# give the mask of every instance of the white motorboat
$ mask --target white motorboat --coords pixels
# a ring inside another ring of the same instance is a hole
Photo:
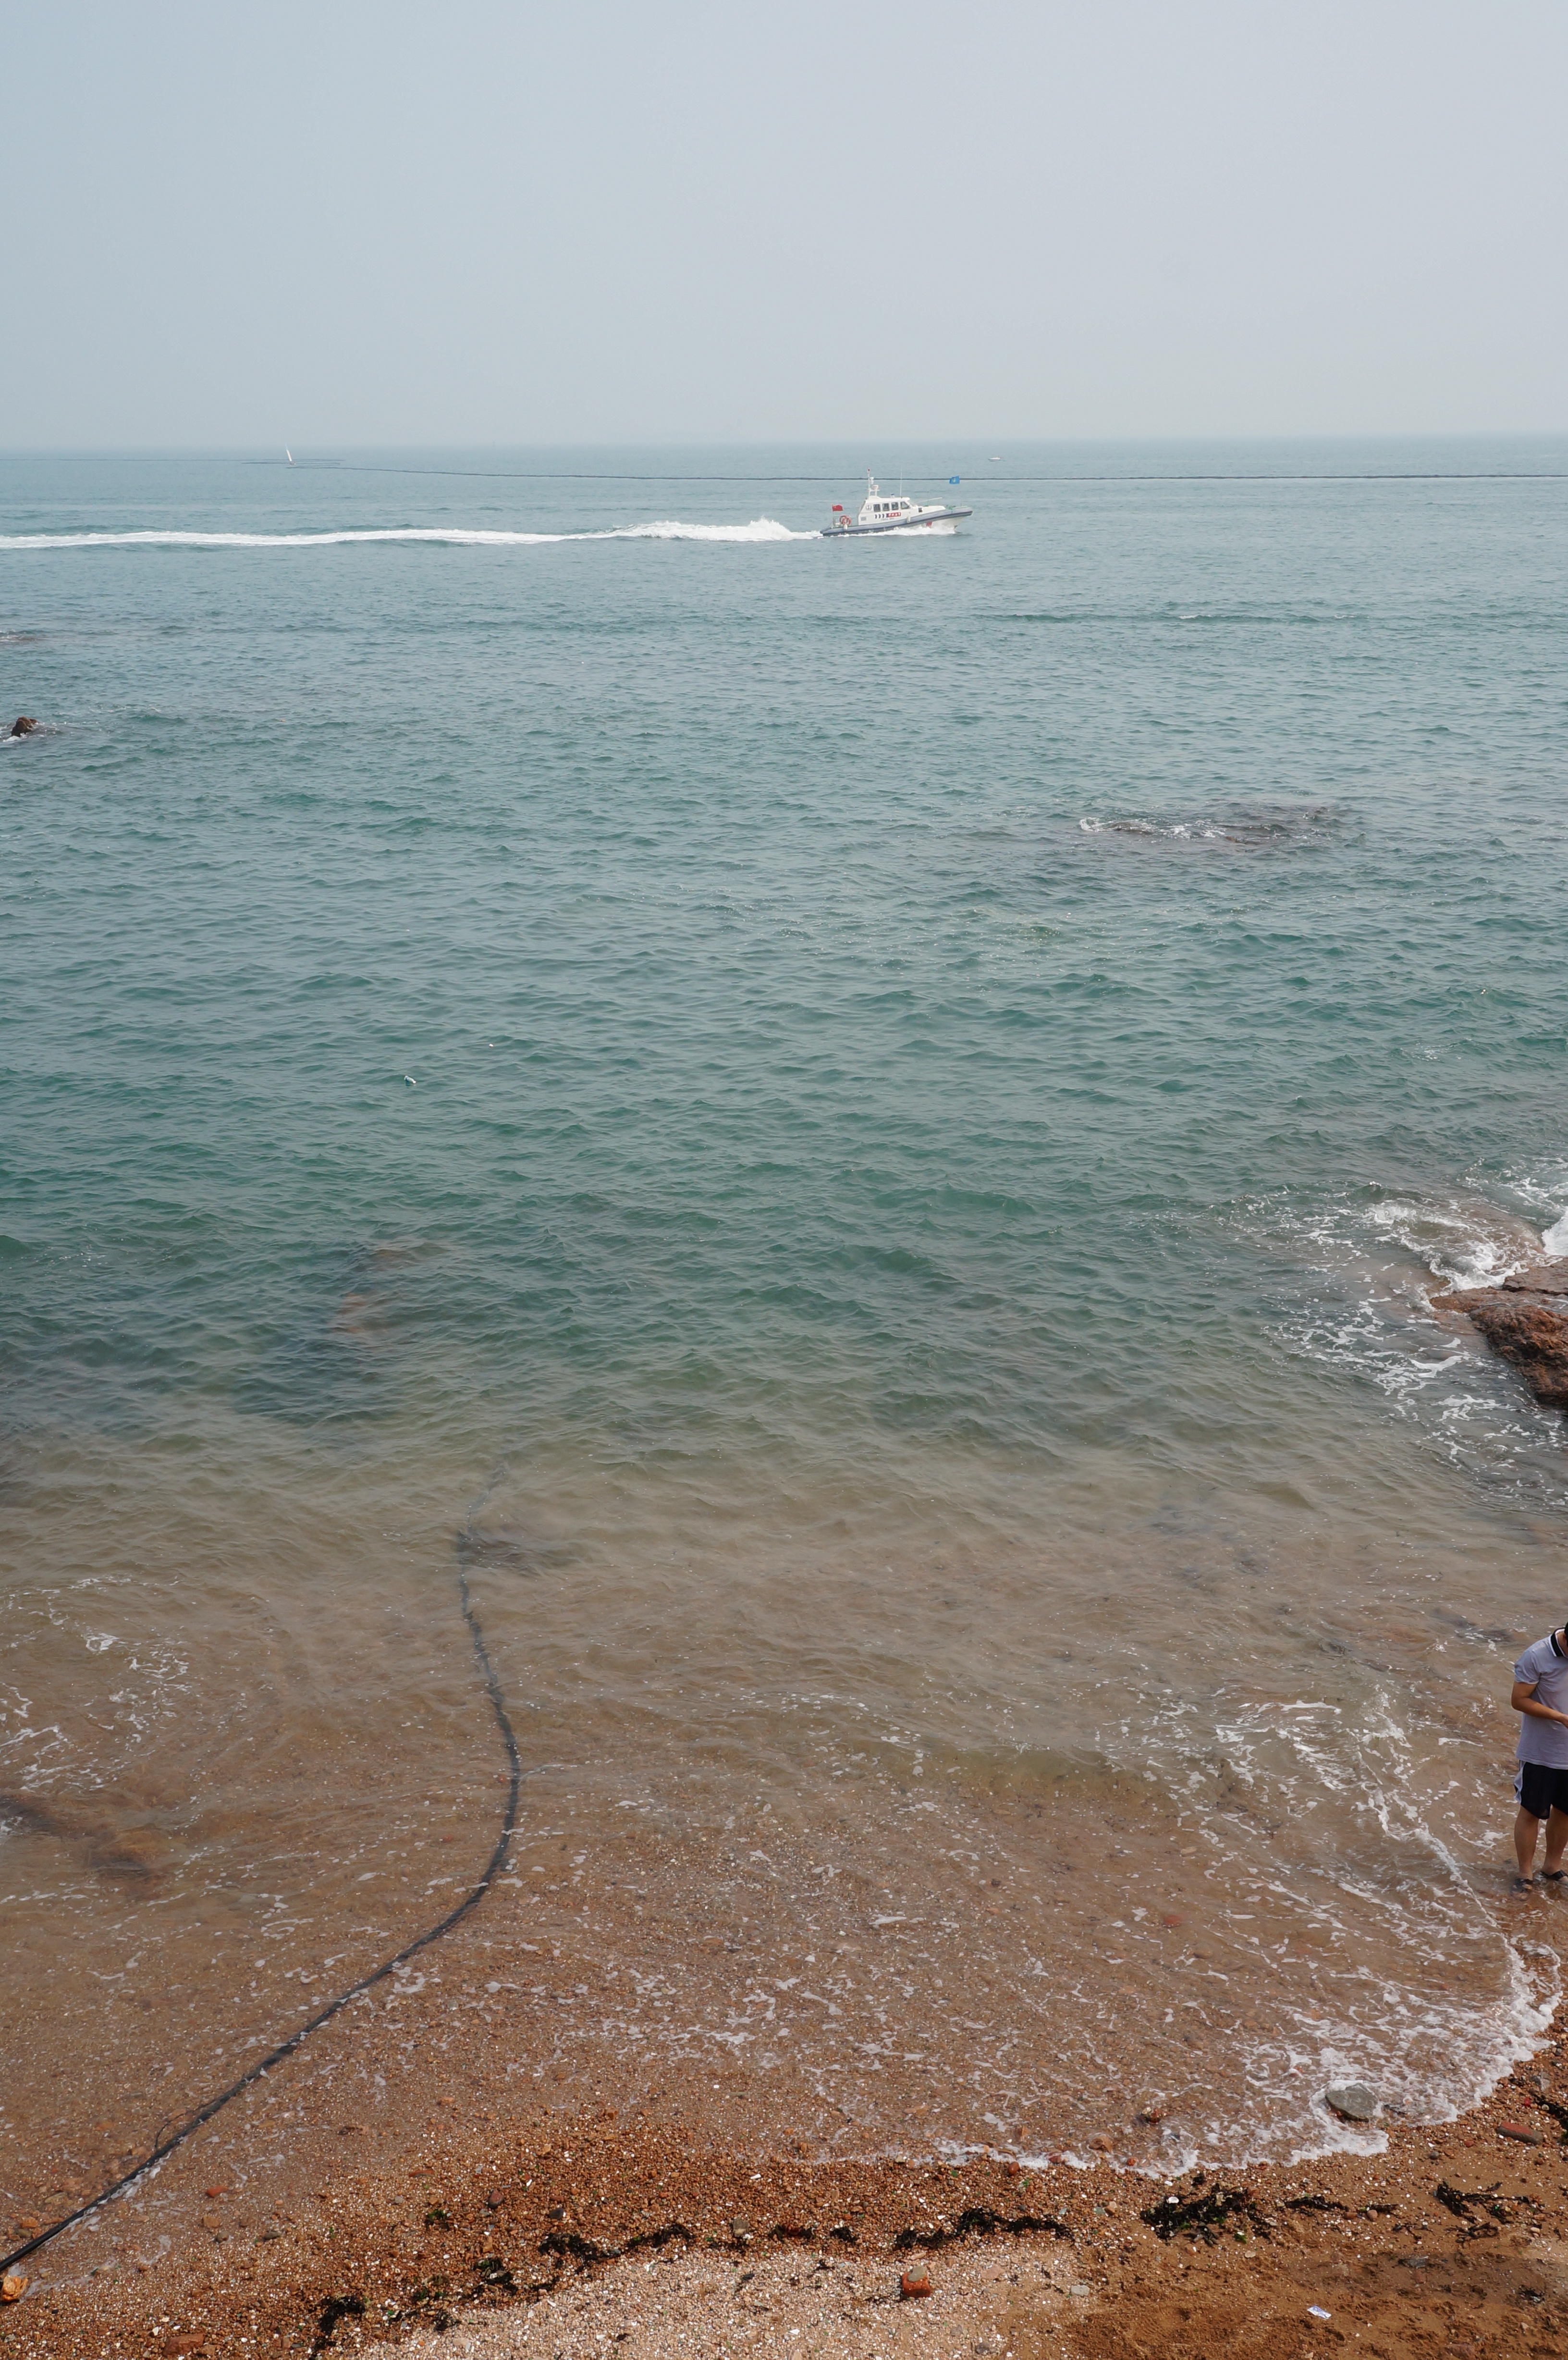
[[[833,504],[833,522],[822,530],[823,537],[918,531],[949,534],[955,531],[959,521],[974,513],[970,508],[915,503],[902,495],[885,495],[868,471],[866,495],[855,520],[838,503]]]

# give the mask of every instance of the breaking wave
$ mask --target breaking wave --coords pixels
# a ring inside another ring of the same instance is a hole
[[[797,531],[772,519],[760,518],[745,524],[705,525],[668,519],[585,532],[560,533],[446,527],[399,527],[300,532],[256,533],[169,530],[0,535],[0,550],[36,551],[111,547],[151,547],[233,549],[320,547],[363,543],[423,543],[485,547],[528,547],[572,541],[644,540],[741,543],[812,541],[822,537],[815,530]]]

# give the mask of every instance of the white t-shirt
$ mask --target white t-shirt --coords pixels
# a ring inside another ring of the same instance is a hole
[[[1551,1633],[1529,1647],[1514,1666],[1514,1679],[1535,1687],[1538,1699],[1558,1711],[1568,1711],[1568,1657],[1560,1653],[1555,1633]],[[1568,1768],[1568,1726],[1528,1714],[1523,1714],[1516,1757],[1521,1762]]]

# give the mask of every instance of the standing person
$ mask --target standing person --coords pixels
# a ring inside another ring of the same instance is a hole
[[[1531,1888],[1536,1846],[1542,1819],[1548,1820],[1542,1880],[1554,1885],[1565,1881],[1562,1857],[1568,1845],[1568,1628],[1567,1624],[1530,1645],[1515,1665],[1511,1705],[1523,1717],[1517,1751],[1520,1768],[1515,1786],[1520,1807],[1515,1821],[1515,1842],[1519,1871],[1512,1889],[1519,1894]]]

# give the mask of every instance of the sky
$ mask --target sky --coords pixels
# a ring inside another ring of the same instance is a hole
[[[1546,432],[1568,431],[1568,6],[1563,0],[790,0],[779,6],[651,0],[373,0],[11,2],[0,181],[7,226],[0,446],[14,450],[920,438]]]

